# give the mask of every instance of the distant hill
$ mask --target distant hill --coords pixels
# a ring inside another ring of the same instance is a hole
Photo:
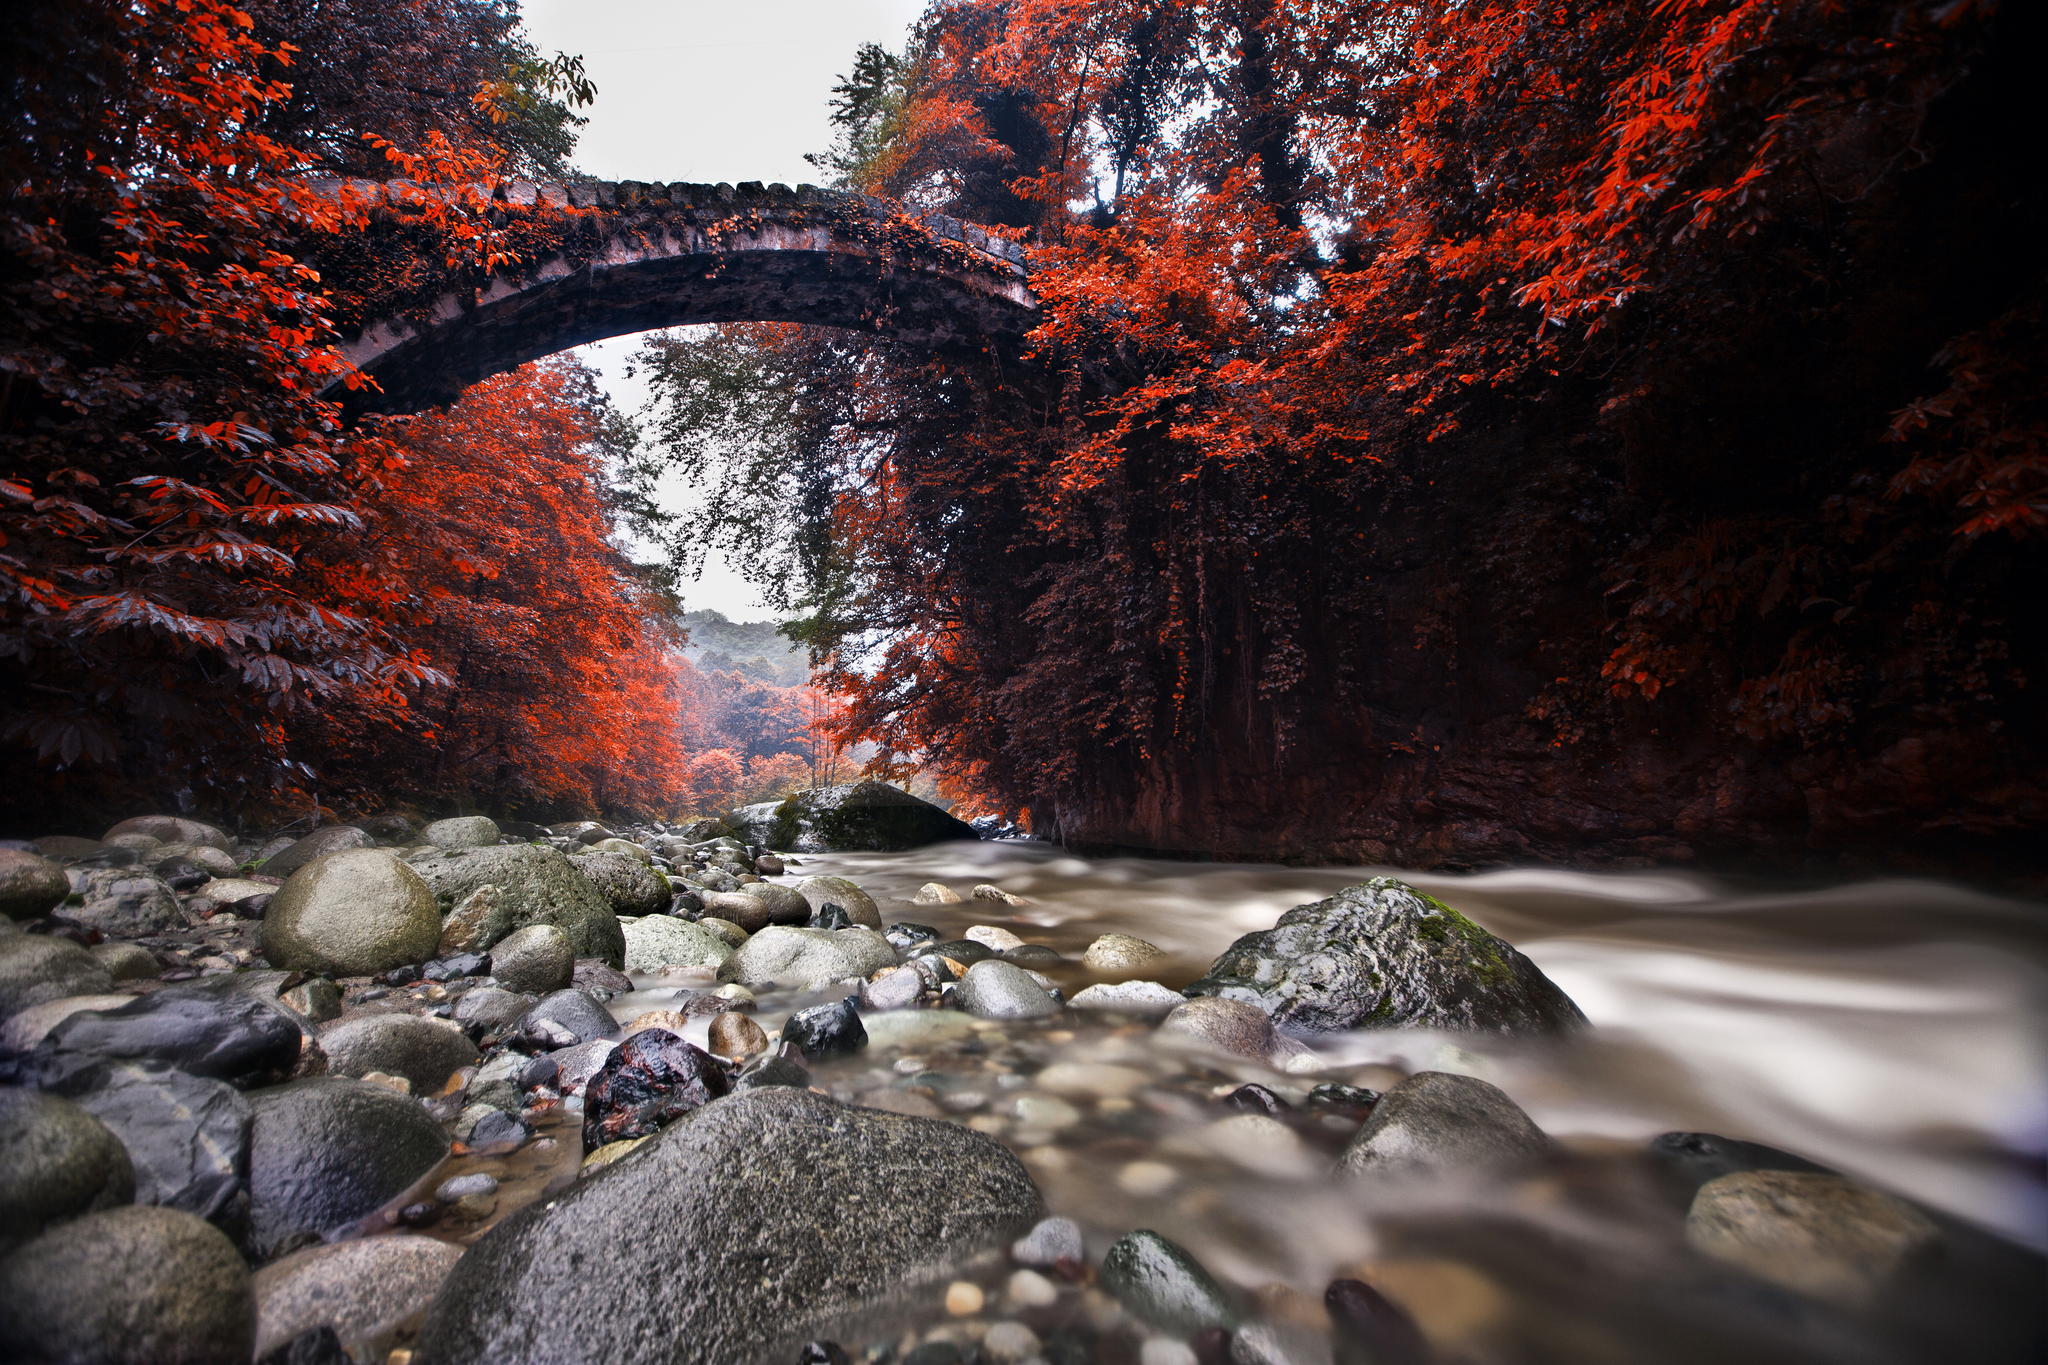
[[[734,622],[718,611],[706,609],[684,613],[679,619],[690,635],[684,652],[699,668],[733,671],[753,679],[787,688],[807,682],[810,670],[805,652],[780,634],[775,622]]]

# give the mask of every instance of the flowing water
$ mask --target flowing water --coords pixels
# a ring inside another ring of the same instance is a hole
[[[2038,1312],[2023,1299],[2036,1263],[2006,1258],[1997,1272],[1963,1272],[1977,1297],[1950,1295],[1871,1330],[1868,1313],[1753,1332],[1708,1289],[1662,1301],[1687,1262],[1670,1260],[1681,1208],[1645,1214],[1662,1197],[1642,1157],[1648,1139],[1673,1129],[1710,1132],[1779,1147],[1935,1210],[1958,1239],[2048,1247],[2048,1032],[2048,908],[1935,882],[1887,880],[1801,890],[1725,885],[1690,875],[1521,869],[1455,877],[1393,871],[1518,946],[1582,1006],[1594,1028],[1567,1043],[1401,1032],[1329,1036],[1282,1069],[1166,1047],[1144,1024],[1080,1015],[1016,1024],[870,1018],[871,1048],[818,1069],[818,1084],[844,1099],[963,1120],[1018,1150],[1055,1210],[1083,1223],[1091,1257],[1129,1228],[1152,1227],[1182,1243],[1283,1329],[1307,1333],[1290,1358],[1316,1358],[1321,1287],[1337,1276],[1367,1276],[1398,1293],[1441,1349],[1471,1360],[2004,1359],[2029,1329],[1983,1325]],[[1131,932],[1168,950],[1144,975],[1179,988],[1239,934],[1268,927],[1283,911],[1389,869],[1288,867],[1083,858],[1033,843],[946,844],[909,853],[810,855],[788,876],[847,875],[875,896],[885,920],[916,920],[955,938],[971,924],[998,924],[1075,960],[1098,933]],[[1357,1120],[1292,1114],[1294,1136],[1236,1125],[1222,1097],[1243,1081],[1260,1081],[1295,1103],[1321,1080],[1382,1087],[1420,1069],[1468,1071],[1502,1086],[1569,1154],[1558,1174],[1511,1189],[1435,1185],[1357,1193],[1332,1178],[1330,1162]],[[997,885],[1032,904],[912,905],[925,882]],[[643,978],[644,989],[613,1003],[621,1018],[662,1003],[665,982]],[[991,1312],[1003,1308],[1002,1265],[962,1269],[987,1281]],[[818,996],[762,997],[763,1024]],[[1070,992],[1096,979],[1076,966],[1046,969]],[[898,1322],[946,1321],[935,1301]]]

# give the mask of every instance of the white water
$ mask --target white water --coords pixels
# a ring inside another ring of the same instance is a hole
[[[1269,926],[1286,909],[1388,871],[1439,897],[1522,949],[1578,1002],[1596,1027],[1582,1042],[1556,1049],[1460,1036],[1458,1065],[1501,1083],[1554,1136],[1636,1140],[1674,1129],[1709,1131],[1782,1147],[2041,1248],[2048,1245],[2048,1029],[2048,908],[1934,882],[1889,879],[1813,890],[1735,889],[1686,875],[1515,870],[1454,877],[1381,868],[1302,868],[1077,857],[1043,845],[947,844],[910,853],[807,856],[792,875],[849,875],[883,903],[884,917],[924,921],[954,933],[974,922],[1001,923],[1070,954],[1110,929],[1138,934],[1175,955],[1160,979],[1183,985],[1237,935]],[[1364,1033],[1324,1045],[1337,1058],[1443,1068],[1442,1037]],[[946,907],[902,904],[926,881],[944,882],[962,894],[987,881],[1037,902],[1023,911],[985,903]]]

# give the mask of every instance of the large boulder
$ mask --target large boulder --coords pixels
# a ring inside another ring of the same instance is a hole
[[[444,907],[453,907],[487,884],[499,888],[493,929],[502,924],[504,933],[535,923],[552,923],[567,933],[578,957],[597,957],[615,967],[623,963],[624,939],[616,914],[602,893],[558,850],[542,845],[523,844],[466,850],[435,851],[414,855],[409,861]],[[497,939],[468,941],[470,951],[487,950]]]
[[[1020,1162],[1000,1144],[956,1124],[848,1107],[791,1087],[762,1087],[714,1101],[673,1123],[628,1156],[550,1200],[532,1205],[485,1235],[456,1267],[428,1315],[415,1365],[575,1365],[682,1365],[794,1359],[802,1342],[837,1336],[849,1321],[873,1313],[914,1287],[951,1274],[974,1254],[1005,1243],[1040,1215],[1040,1198]],[[636,1229],[631,1255],[620,1255],[621,1228]]]
[[[794,888],[805,900],[814,914],[835,903],[843,909],[852,925],[880,930],[884,927],[876,903],[868,893],[850,879],[836,876],[814,876],[799,882]]]
[[[949,840],[977,840],[974,829],[932,804],[886,783],[866,781],[801,791],[781,802],[764,802],[734,810],[725,819],[738,838],[748,844],[799,852],[863,851],[897,851]]]
[[[58,863],[34,853],[19,849],[0,849],[0,918],[17,919],[35,919],[56,907],[71,891],[63,868]]]
[[[771,982],[787,987],[810,989],[848,978],[861,978],[896,963],[895,951],[881,935],[870,929],[823,930],[788,926],[770,926],[751,936],[721,967],[720,978],[752,986]]]
[[[166,844],[184,843],[208,846],[232,853],[233,842],[225,832],[212,825],[180,817],[162,816],[143,816],[123,820],[106,831],[102,840],[111,842],[123,836],[145,836]]]
[[[91,953],[69,940],[17,932],[0,938],[0,1019],[33,1005],[65,997],[105,993],[113,983],[109,972]]]
[[[721,967],[733,956],[733,949],[713,931],[691,922],[658,915],[622,921],[626,940],[625,969],[629,971],[657,972],[668,966]]]
[[[461,1254],[462,1247],[430,1237],[400,1234],[365,1238],[296,1252],[258,1271],[254,1278],[257,1322],[255,1352],[258,1361],[301,1334],[324,1326],[333,1330],[343,1347],[359,1360],[384,1359],[373,1347],[430,1303]]]
[[[623,916],[649,915],[666,912],[673,897],[673,891],[665,875],[645,862],[624,852],[599,848],[571,856],[569,860],[605,898],[616,914]]]
[[[421,831],[420,838],[426,844],[449,849],[470,849],[496,846],[500,837],[500,830],[497,824],[488,817],[478,815],[450,818],[432,822]]]
[[[356,849],[321,855],[292,875],[279,890],[264,917],[261,938],[264,953],[274,967],[340,976],[371,975],[433,957],[440,939],[440,912],[432,891],[421,877],[391,853],[376,849]]]
[[[337,825],[314,830],[263,861],[259,869],[268,876],[288,877],[316,858],[332,853],[375,846],[375,840],[364,830],[352,825]]]
[[[356,1222],[407,1189],[443,1159],[449,1147],[440,1124],[415,1101],[377,1084],[325,1075],[254,1093],[249,1158],[252,1240],[260,1255],[274,1255],[302,1240],[321,1238]]]
[[[185,922],[176,892],[164,880],[150,872],[133,868],[75,869],[69,875],[73,895],[55,912],[57,917],[115,938],[135,938],[183,927]]]
[[[135,1185],[131,1158],[111,1131],[89,1112],[60,1097],[32,1090],[0,1087],[0,1250],[38,1234],[47,1225],[87,1212],[128,1203],[133,1197]]]
[[[132,1206],[95,1213],[54,1227],[0,1261],[0,1359],[28,1362],[90,1362],[94,1365],[248,1365],[254,1336],[255,1314],[249,1274],[233,1243],[222,1232],[195,1216],[175,1210]]]
[[[1323,900],[1287,911],[1272,929],[1245,935],[1232,944],[1186,992],[1246,1001],[1259,1007],[1284,1031],[1308,1034],[1360,1028],[1416,1027],[1510,1033],[1555,1033],[1585,1024],[1577,1006],[1519,951],[1442,903],[1391,877],[1378,877]]]

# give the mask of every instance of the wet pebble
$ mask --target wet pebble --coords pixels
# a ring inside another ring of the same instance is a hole
[[[1104,1256],[1099,1275],[1101,1285],[1137,1317],[1161,1329],[1185,1333],[1216,1327],[1231,1328],[1239,1317],[1223,1290],[1194,1257],[1175,1243],[1153,1231],[1142,1228],[1116,1241]]]
[[[712,1053],[737,1061],[744,1061],[762,1053],[769,1045],[767,1034],[754,1020],[741,1013],[729,1011],[713,1017],[709,1029],[708,1039]]]
[[[854,1000],[850,997],[835,1004],[819,1005],[792,1015],[782,1028],[782,1039],[796,1046],[812,1061],[853,1053],[865,1047],[869,1039]]]
[[[1080,1226],[1070,1218],[1056,1216],[1041,1220],[1024,1236],[1012,1244],[1010,1253],[1013,1260],[1026,1267],[1049,1268],[1064,1262],[1079,1263],[1084,1256],[1084,1242]]]
[[[1059,1013],[1063,1007],[1024,969],[1002,961],[980,961],[971,966],[956,987],[956,998],[963,1009],[982,1018],[1009,1019],[1042,1017]]]

